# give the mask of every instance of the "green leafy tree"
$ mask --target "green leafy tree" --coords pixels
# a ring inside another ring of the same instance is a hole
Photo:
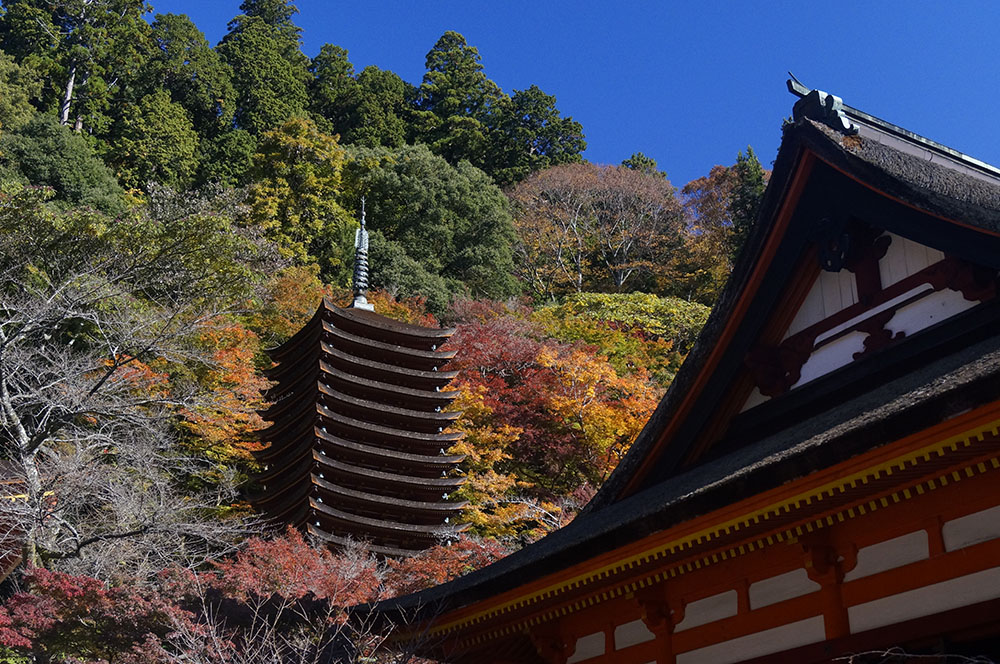
[[[341,174],[345,156],[335,137],[322,133],[311,120],[296,117],[289,120],[278,128],[263,134],[254,162],[253,183],[250,195],[251,217],[267,235],[276,241],[282,253],[300,262],[307,262],[313,257],[326,258],[324,268],[328,274],[336,273],[348,260],[347,236],[354,231],[355,223],[337,201],[341,190]],[[325,246],[334,244],[333,254]]]
[[[533,84],[528,90],[516,91],[510,98],[500,97],[492,113],[489,150],[484,168],[501,186],[507,186],[522,180],[532,173],[556,165],[582,161],[581,152],[586,149],[582,125],[569,117],[562,117],[555,105],[555,97],[546,94]]]
[[[262,12],[244,14],[231,21],[230,30],[218,47],[218,51],[233,70],[233,82],[237,92],[235,119],[236,125],[254,134],[259,134],[277,127],[293,116],[305,114],[308,103],[306,83],[309,79],[308,61],[298,49],[297,30],[290,22],[269,23],[273,15]],[[286,3],[248,3],[241,5],[245,10],[248,5],[282,5]]]
[[[653,175],[666,178],[666,173],[658,169],[657,161],[641,152],[635,152],[627,159],[621,162],[622,166],[629,169],[638,171],[648,175]]]
[[[746,154],[740,152],[733,168],[735,176],[729,208],[732,221],[733,231],[731,254],[735,259],[755,222],[767,183],[768,175],[761,165],[752,148],[748,145]]]
[[[184,107],[171,101],[169,91],[160,89],[125,108],[114,138],[108,151],[108,161],[118,168],[120,180],[125,186],[135,189],[145,189],[148,183],[155,182],[181,189],[190,183],[198,164],[198,136]]]
[[[664,389],[668,386],[704,324],[710,311],[708,306],[674,297],[663,297],[646,293],[581,293],[568,296],[560,303],[540,308],[531,314],[531,319],[540,325],[548,335],[565,342],[581,341],[594,346],[606,357],[620,375],[632,374],[643,369]]]
[[[393,72],[370,66],[361,71],[357,79],[358,89],[358,99],[354,122],[345,136],[345,141],[371,147],[382,146],[397,148],[405,144],[409,111],[409,85]]]
[[[32,102],[36,100],[41,92],[42,82],[37,73],[30,69],[17,64],[12,57],[0,51],[0,131],[16,130],[24,126],[36,112]]]
[[[503,95],[499,87],[485,76],[478,50],[468,45],[464,37],[457,32],[447,31],[437,42],[426,57],[426,73],[417,93],[417,106],[422,111],[418,137],[432,148],[434,152],[443,156],[452,164],[466,158],[475,166],[484,166],[487,146],[488,117]]]
[[[314,77],[310,84],[310,109],[317,118],[321,118],[327,122],[332,132],[340,133],[342,137],[353,127],[356,120],[355,113],[358,102],[358,85],[353,64],[349,61],[347,49],[331,44],[324,44],[319,53],[312,61],[309,68]]]
[[[467,162],[452,166],[421,144],[394,150],[383,148],[353,148],[348,169],[348,200],[359,200],[361,196],[367,196],[369,225],[400,245],[408,257],[416,261],[429,273],[461,283],[474,295],[501,298],[517,293],[519,289],[513,277],[512,248],[514,234],[506,199],[487,175]]]
[[[102,134],[111,123],[109,111],[122,86],[133,79],[148,55],[150,27],[142,17],[150,9],[144,0],[13,0],[4,3],[5,11],[0,18],[3,50],[15,56],[19,62],[38,71],[46,81],[43,103],[46,110],[58,112],[60,123]]]
[[[202,137],[209,137],[231,128],[236,102],[236,92],[232,83],[232,70],[211,47],[204,35],[186,15],[158,14],[152,24],[153,52],[143,69],[137,89],[143,94],[154,94],[160,87],[169,91],[171,100],[181,105],[187,111],[196,130]]]
[[[200,166],[198,177],[198,184],[215,183],[225,186],[239,186],[247,184],[250,180],[258,147],[258,137],[244,129],[234,129],[202,141],[200,147]]]
[[[61,125],[54,116],[38,114],[19,133],[6,133],[0,136],[0,170],[6,178],[53,188],[57,200],[70,205],[90,206],[109,213],[117,213],[123,210],[123,192],[112,172],[98,156],[84,137]]]

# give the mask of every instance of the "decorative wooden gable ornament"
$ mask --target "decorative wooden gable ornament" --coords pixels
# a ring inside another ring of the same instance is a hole
[[[842,104],[838,98],[789,82],[797,96],[755,228],[714,311],[669,391],[621,464],[582,513],[567,527],[482,570],[432,590],[358,609],[358,617],[414,622],[425,654],[456,663],[642,664],[827,663],[856,653],[856,663],[883,662],[885,651],[898,645],[917,653],[1000,656],[1000,297],[1000,170]]]

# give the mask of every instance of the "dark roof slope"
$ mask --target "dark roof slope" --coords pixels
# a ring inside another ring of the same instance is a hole
[[[943,411],[956,413],[1000,397],[1000,306],[992,302],[982,314],[990,323],[979,328],[978,336],[950,346],[928,362],[924,357],[913,371],[893,378],[796,424],[622,499],[622,491],[656,445],[659,436],[702,371],[749,281],[805,150],[860,183],[929,213],[993,233],[1000,233],[1000,171],[845,105],[843,111],[856,130],[845,134],[809,117],[801,117],[783,126],[783,137],[755,228],[751,231],[733,272],[698,339],[668,391],[624,459],[582,514],[566,527],[488,567],[444,585],[377,604],[374,610],[390,613],[431,605],[438,613],[471,604],[572,565],[728,504],[734,496],[762,492],[881,444],[898,439],[939,421]],[[985,252],[986,263],[1000,268],[1000,252]]]
[[[864,184],[936,216],[961,220],[965,225],[1000,234],[1000,170],[995,175],[976,166],[979,162],[932,149],[921,143],[908,142],[884,129],[893,125],[862,124],[859,112],[849,108],[855,115],[848,114],[858,128],[858,134],[843,134],[815,120],[804,118],[784,125],[782,142],[756,225],[747,240],[733,273],[714,307],[699,337],[664,397],[626,456],[588,505],[585,512],[591,512],[616,501],[627,483],[657,442],[657,438],[689,391],[716,345],[758,259],[803,150],[809,150],[826,162]],[[1000,253],[989,251],[975,257],[979,262],[1000,268]],[[918,137],[932,147],[938,145]]]
[[[706,464],[691,469],[653,487],[597,511],[579,517],[564,528],[478,572],[423,592],[381,602],[376,609],[383,612],[410,611],[422,606],[434,606],[436,611],[455,609],[563,569],[628,542],[665,529],[730,503],[734,495],[750,495],[766,491],[873,446],[874,441],[896,440],[938,421],[942,411],[956,413],[1000,397],[1000,330],[993,329],[993,335],[857,397],[815,417]]]

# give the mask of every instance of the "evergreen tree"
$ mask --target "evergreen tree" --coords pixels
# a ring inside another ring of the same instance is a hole
[[[54,116],[38,114],[18,133],[6,133],[0,136],[0,177],[24,181],[29,184],[52,187],[57,200],[71,205],[88,206],[113,214],[123,211],[122,191],[112,172],[107,168],[84,137],[61,125]]]
[[[635,152],[627,159],[621,162],[622,166],[632,170],[635,170],[648,175],[655,175],[661,177],[666,178],[666,173],[659,171],[657,161],[641,152]]]
[[[369,146],[401,147],[406,142],[409,87],[396,73],[368,65],[357,78],[358,90],[358,102],[355,112],[355,120],[345,137],[346,142]]]
[[[427,272],[451,281],[454,290],[466,288],[476,296],[506,298],[520,290],[513,276],[512,248],[514,233],[506,198],[485,173],[464,161],[453,167],[422,144],[394,150],[383,148],[353,148],[347,170],[347,197],[353,202],[367,195],[369,225],[399,245],[406,256],[415,261]],[[373,285],[393,288],[401,285],[378,280],[390,266],[381,266],[372,258]]]
[[[154,94],[160,88],[169,90],[171,100],[183,106],[200,136],[209,137],[231,128],[236,102],[236,93],[232,83],[232,70],[211,47],[204,35],[186,15],[158,14],[151,26],[154,50],[138,82],[137,93],[144,95]]]
[[[353,128],[356,121],[355,115],[359,99],[359,88],[355,75],[354,67],[349,60],[347,50],[331,44],[324,44],[319,53],[312,61],[309,68],[314,77],[310,85],[310,109],[316,117],[327,121],[329,131],[338,133],[343,137]]]
[[[490,135],[490,147],[484,168],[501,186],[511,185],[540,170],[561,164],[582,161],[581,152],[586,149],[582,126],[570,117],[562,117],[555,105],[555,98],[533,85],[527,90],[517,91],[509,98],[501,97],[493,110]]]
[[[12,57],[0,51],[0,132],[15,130],[25,125],[35,113],[35,109],[32,104],[38,97],[41,91],[42,81],[32,69],[18,65]]]
[[[118,93],[132,81],[148,55],[150,27],[142,17],[150,7],[142,0],[13,0],[4,3],[5,11],[0,17],[0,46],[22,64],[34,69],[47,81],[42,107],[57,114],[62,125],[72,124],[79,132],[85,127],[92,133],[103,134],[110,124],[109,112]]]
[[[135,104],[130,104],[123,112],[115,137],[109,146],[107,161],[117,167],[120,180],[126,187],[145,190],[149,183],[159,183],[175,188],[183,188],[189,185],[197,167],[199,139],[185,108],[171,101],[169,91],[160,88],[149,95],[144,96]]]
[[[235,120],[237,126],[254,134],[259,134],[279,126],[291,117],[304,115],[308,104],[307,83],[311,78],[308,68],[308,59],[299,51],[298,29],[289,18],[298,10],[281,0],[248,0],[240,6],[246,13],[235,18],[229,23],[229,31],[218,47],[218,51],[233,70],[233,80],[237,93]]]
[[[421,111],[418,137],[429,145],[434,152],[443,156],[453,164],[464,158],[478,166],[484,166],[487,144],[488,118],[493,108],[501,99],[502,93],[498,86],[485,75],[478,50],[468,45],[464,37],[457,32],[447,31],[426,56],[426,73],[417,94],[417,106]]]
[[[752,148],[748,146],[746,154],[739,152],[734,168],[735,176],[729,206],[730,217],[732,221],[732,231],[730,253],[734,260],[739,253],[756,220],[767,182],[767,176]]]

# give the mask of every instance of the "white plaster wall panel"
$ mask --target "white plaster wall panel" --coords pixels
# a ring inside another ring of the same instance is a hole
[[[766,606],[821,590],[821,585],[809,579],[806,569],[801,568],[750,584],[749,589],[749,598],[751,610]]]
[[[842,270],[836,273],[823,270],[819,276],[818,281],[822,288],[823,300],[823,318],[828,317],[846,308],[857,301],[856,289],[853,284],[855,280],[854,274],[847,270]]]
[[[979,301],[969,301],[959,292],[948,289],[943,289],[926,296],[898,310],[890,321],[886,324],[886,328],[894,333],[902,331],[910,335],[978,305]]]
[[[785,334],[786,338],[842,310],[858,301],[856,280],[853,274],[845,269],[835,273],[824,271],[820,273],[793,319]]]
[[[931,248],[893,234],[888,233],[892,240],[886,254],[879,262],[880,276],[883,288],[893,284],[943,259],[944,255],[941,251]]]
[[[845,582],[861,578],[906,565],[929,557],[928,535],[926,531],[922,530],[910,533],[865,547],[858,550],[856,566],[844,576]]]
[[[813,284],[809,292],[794,317],[785,335],[786,338],[800,331],[821,320],[825,317],[824,312],[822,292],[822,286],[818,278]]]
[[[692,602],[686,605],[684,611],[684,619],[675,626],[675,632],[681,631],[736,615],[737,611],[737,593],[734,589],[725,592]]]
[[[932,291],[933,287],[929,284],[924,284],[919,286],[865,311],[817,335],[816,340],[817,346],[822,342],[856,326],[872,317],[876,314],[893,307],[912,298],[917,295],[926,291]]]
[[[1000,597],[1000,567],[990,569],[894,595],[848,608],[851,632],[855,633],[978,603]]]
[[[677,664],[729,664],[776,653],[825,640],[825,627],[822,615],[810,618],[683,653],[678,654],[676,658]]]
[[[621,650],[630,646],[649,641],[656,637],[646,626],[642,619],[616,626],[614,634],[615,650]]]
[[[942,533],[946,551],[952,551],[1000,537],[1000,506],[991,508],[946,522],[943,526]]]
[[[799,380],[792,387],[797,387],[819,377],[827,374],[854,361],[853,355],[864,350],[864,340],[869,335],[859,332],[851,332],[816,349],[802,367]]]
[[[596,632],[577,639],[574,654],[567,659],[567,664],[571,664],[602,655],[605,653],[605,636],[604,632]]]

